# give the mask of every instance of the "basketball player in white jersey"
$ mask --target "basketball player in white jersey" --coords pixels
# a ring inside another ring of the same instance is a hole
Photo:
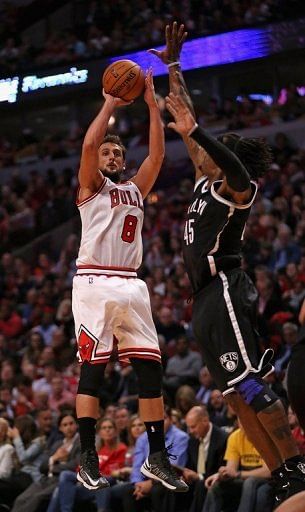
[[[82,235],[77,265],[77,273],[73,281],[73,310],[81,371],[76,403],[81,445],[81,461],[77,479],[90,490],[108,486],[108,482],[99,472],[98,459],[95,447],[95,426],[98,415],[99,393],[103,385],[103,375],[113,347],[113,335],[118,339],[118,352],[121,362],[129,359],[138,377],[139,391],[139,411],[146,426],[150,447],[150,455],[141,468],[144,475],[158,481],[171,490],[183,492],[188,490],[187,485],[178,476],[170,464],[164,441],[164,410],[161,386],[162,380],[161,358],[155,329],[152,318],[148,291],[145,283],[137,277],[136,271],[142,261],[142,244],[141,233],[143,221],[143,200],[151,189],[159,173],[164,157],[164,132],[159,110],[155,97],[151,70],[146,76],[144,98],[149,110],[150,119],[149,132],[149,153],[132,180],[124,181],[125,149],[119,137],[106,134],[109,120],[117,107],[127,103],[104,93],[105,101],[101,110],[88,129],[83,143],[79,177],[80,186],[77,200],[82,222]]]

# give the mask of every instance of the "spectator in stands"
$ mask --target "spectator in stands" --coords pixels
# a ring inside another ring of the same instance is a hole
[[[15,338],[17,336],[22,332],[23,325],[22,324],[22,319],[14,307],[13,304],[8,301],[3,299],[0,305],[0,334],[3,334],[9,339]]]
[[[105,488],[95,493],[82,486],[77,485],[76,471],[64,470],[60,475],[58,486],[52,497],[47,512],[54,512],[59,509],[69,512],[73,512],[74,503],[89,500],[96,500],[100,512],[108,509],[109,493],[104,493]],[[111,486],[116,483],[116,478],[111,475],[124,466],[126,452],[128,447],[119,441],[118,432],[114,422],[107,418],[103,418],[97,426],[97,432],[101,446],[98,451],[100,471],[108,480]]]
[[[168,344],[171,340],[175,340],[179,335],[185,334],[184,328],[175,321],[173,317],[172,310],[167,307],[162,307],[159,313],[158,318],[156,322],[156,329],[158,334],[162,334],[165,338],[165,339]]]
[[[23,351],[23,360],[26,360],[36,365],[38,364],[39,357],[44,345],[43,335],[34,329],[30,331],[30,332],[27,338],[27,342],[25,347]]]
[[[2,408],[5,414],[5,417],[12,419],[14,418],[14,411],[13,400],[12,389],[11,385],[7,384],[1,384],[0,389],[0,399],[2,406]]]
[[[219,389],[212,390],[208,406],[210,421],[215,425],[219,427],[231,427],[234,423],[235,417],[230,416],[228,412],[228,408],[225,402],[225,400],[220,390]]]
[[[55,442],[49,451],[44,451],[43,457],[40,468],[41,475],[39,480],[33,483],[15,500],[12,512],[38,512],[40,507],[46,500],[50,499],[58,483],[58,477],[64,471],[76,471],[80,456],[80,446],[75,415],[71,412],[63,412],[58,419],[58,428],[63,435],[62,439]]]
[[[113,402],[117,402],[120,393],[120,389],[119,389],[121,381],[123,378],[117,368],[115,362],[111,359],[106,367],[104,377],[103,388],[100,393],[100,403],[103,408],[107,407],[109,403]],[[111,415],[105,412],[105,416],[112,417]]]
[[[278,353],[277,352],[276,358],[274,363],[275,373],[284,375],[282,373],[287,367],[290,359],[292,347],[297,343],[298,329],[297,325],[291,322],[287,322],[283,324],[282,330],[282,334],[283,342]]]
[[[53,354],[54,354],[53,358],[58,361],[58,365],[60,369],[64,368],[73,363],[75,359],[75,354],[76,350],[74,346],[70,343],[65,332],[62,328],[57,328],[53,333],[50,348],[52,348]]]
[[[46,450],[49,450],[54,443],[59,440],[64,436],[59,428],[54,426],[54,419],[52,413],[50,409],[46,407],[36,410],[34,416],[35,420],[38,430],[38,436],[44,436],[46,443]]]
[[[15,365],[12,359],[7,359],[3,361],[2,360],[0,375],[0,380],[2,385],[6,385],[11,386],[11,388],[15,385],[16,381],[16,374]]]
[[[32,387],[34,392],[46,392],[49,396],[52,390],[52,380],[56,375],[57,372],[55,362],[53,361],[47,361],[42,367],[41,369],[42,377],[38,379],[33,382]]]
[[[217,472],[206,479],[205,486],[209,489],[202,512],[221,512],[224,507],[227,512],[235,512],[238,507],[238,512],[251,512],[258,511],[271,512],[273,507],[273,496],[271,488],[268,484],[271,475],[269,470],[254,447],[246,437],[242,427],[241,427],[229,435],[226,451],[224,458],[226,462],[226,466],[220,466]]]
[[[136,375],[131,365],[123,367],[120,371],[120,382],[118,383],[117,390],[118,403],[121,405],[125,405],[131,412],[136,413],[138,406],[138,383]]]
[[[43,314],[42,320],[40,325],[38,325],[34,328],[34,332],[36,332],[42,336],[44,343],[46,346],[50,346],[52,342],[52,339],[54,334],[58,329],[58,328],[54,322],[54,316],[52,312],[48,311]]]
[[[193,386],[198,386],[198,375],[203,362],[200,354],[190,349],[188,338],[184,335],[179,335],[176,341],[176,353],[168,361],[163,380],[163,385],[166,392],[173,398],[177,390],[181,385],[187,384]]]
[[[175,400],[175,408],[181,413],[183,420],[191,408],[198,404],[196,398],[195,392],[193,388],[188,385],[184,385],[179,387],[176,393]]]
[[[66,388],[64,380],[62,375],[57,375],[52,378],[51,385],[52,389],[49,398],[49,407],[54,411],[58,413],[60,406],[65,405],[70,406],[73,410],[75,403],[75,396]]]
[[[33,392],[32,387],[32,380],[28,377],[23,375],[19,375],[16,380],[16,386],[14,390],[16,396],[15,397],[14,412],[16,417],[23,416],[32,412],[34,408]]]
[[[130,412],[127,406],[125,405],[120,405],[120,406],[116,408],[114,415],[114,419],[117,431],[121,442],[125,443],[127,446],[128,442],[128,428],[130,420]]]
[[[113,404],[115,403],[111,403],[105,408],[104,415],[104,416],[111,419],[115,421],[115,414],[117,409],[117,405]]]
[[[147,505],[151,505],[154,510],[161,511],[162,503],[165,497],[169,492],[159,483],[153,485],[152,479],[145,479],[140,470],[141,466],[147,457],[149,450],[147,434],[145,431],[136,441],[132,470],[130,480],[130,484],[126,484],[120,494],[118,488],[116,494],[116,499],[121,498],[123,503],[121,506],[125,512],[135,512],[146,510]],[[188,435],[173,425],[171,421],[171,409],[167,406],[165,406],[164,422],[165,442],[169,450],[173,449],[173,454],[177,457],[174,464],[178,466],[185,466],[187,453]]]
[[[186,417],[186,423],[191,436],[189,441],[187,457],[186,463],[183,470],[183,477],[190,486],[190,492],[185,495],[185,497],[179,496],[179,498],[174,497],[176,506],[175,510],[179,510],[196,512],[201,510],[205,497],[206,491],[204,485],[204,480],[216,471],[223,459],[226,445],[227,434],[222,430],[215,426],[210,422],[207,410],[204,406],[194,406],[188,413]]]
[[[143,432],[145,432],[145,425],[137,414],[135,414],[130,418],[130,422],[128,430],[128,445],[125,457],[124,466],[113,471],[112,476],[118,481],[115,484],[98,492],[97,494],[96,501],[99,512],[104,512],[110,510],[110,503],[111,505],[111,510],[115,507],[113,502],[117,500],[122,494],[123,489],[125,485],[129,485],[130,476],[132,471],[135,447],[136,441]],[[99,506],[101,498],[104,503],[104,507],[102,510]],[[99,496],[102,492],[102,497]],[[105,507],[105,502],[108,505]],[[108,496],[105,496],[106,492]]]
[[[44,437],[37,437],[37,427],[32,417],[28,415],[18,417],[15,421],[14,427],[8,430],[8,435],[12,442],[15,449],[20,467],[10,478],[0,481],[0,491],[1,501],[7,505],[12,505],[17,496],[23,492],[33,482],[37,482],[41,476],[39,470],[45,447],[45,441]]]
[[[14,448],[11,443],[9,439],[8,434],[9,424],[7,420],[3,418],[0,418],[0,481],[7,479],[11,476],[13,470],[14,464]],[[0,498],[0,504],[1,502],[1,496]]]
[[[216,385],[213,380],[207,367],[208,366],[203,366],[200,370],[199,375],[199,379],[200,387],[197,392],[196,395],[196,400],[200,403],[207,405],[210,399],[211,391],[214,389],[216,389]]]
[[[282,269],[286,267],[289,263],[299,263],[301,256],[300,247],[293,241],[292,236],[291,230],[286,224],[282,224],[278,229],[278,234],[277,238],[274,243],[276,251],[275,249],[274,259],[272,264],[274,270]]]
[[[117,470],[113,471],[113,475],[120,480],[128,480],[130,476],[132,470],[132,466],[134,454],[135,445],[136,441],[141,434],[145,431],[145,426],[143,422],[138,414],[134,414],[130,419],[128,430],[128,447],[125,456],[125,465]]]

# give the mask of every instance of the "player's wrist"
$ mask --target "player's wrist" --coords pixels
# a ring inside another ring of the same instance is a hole
[[[195,122],[191,129],[188,131],[186,135],[189,136],[191,136],[194,131],[198,128],[198,124],[199,123]]]
[[[180,61],[178,60],[174,60],[176,61],[170,61],[167,65],[169,69],[173,67],[180,66]]]

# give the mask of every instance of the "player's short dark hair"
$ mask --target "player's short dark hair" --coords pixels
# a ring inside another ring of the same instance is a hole
[[[123,143],[120,137],[116,135],[112,134],[107,134],[104,138],[101,144],[101,145],[105,143],[112,143],[118,145],[122,150],[123,155],[123,159],[125,160],[126,154],[126,148]]]
[[[217,139],[227,146],[230,150],[236,154],[246,168],[251,178],[255,180],[264,175],[269,169],[273,159],[271,148],[263,138],[245,138],[235,133],[226,133]]]

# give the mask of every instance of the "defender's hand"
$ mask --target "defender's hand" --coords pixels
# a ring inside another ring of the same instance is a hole
[[[166,65],[172,62],[175,62],[179,60],[182,47],[187,36],[187,32],[184,31],[184,25],[182,24],[178,27],[177,22],[174,22],[172,26],[167,25],[165,31],[166,46],[163,50],[149,49],[148,51],[159,58]]]
[[[178,133],[182,135],[187,135],[192,129],[195,126],[196,122],[186,103],[181,95],[177,95],[170,93],[166,98],[166,108],[174,118],[175,122],[170,122],[168,125],[169,128],[174,129]]]

